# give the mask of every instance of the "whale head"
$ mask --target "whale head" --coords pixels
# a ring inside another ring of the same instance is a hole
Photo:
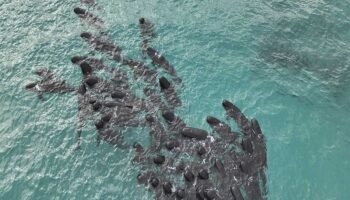
[[[165,77],[161,77],[159,80],[160,87],[163,89],[168,89],[169,88],[171,84],[170,83]]]
[[[71,62],[74,64],[76,64],[85,59],[87,57],[79,56],[74,56],[71,58]]]
[[[84,39],[90,39],[92,36],[92,34],[88,32],[84,32],[80,34],[80,37]]]
[[[74,13],[78,15],[82,15],[86,13],[86,10],[85,10],[81,8],[77,7],[75,8],[74,9]]]
[[[140,24],[144,24],[145,22],[145,18],[140,18],[139,21]]]

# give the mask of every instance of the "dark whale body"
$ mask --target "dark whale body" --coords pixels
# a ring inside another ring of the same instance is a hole
[[[112,56],[112,58],[119,62],[123,62],[122,61],[121,53],[122,49],[116,45],[106,37],[104,36],[94,36],[89,32],[84,32],[80,34],[81,39],[82,38],[90,44],[95,50],[100,52],[105,53],[110,56]]]
[[[163,76],[160,78],[159,79],[159,83],[161,90],[165,97],[167,101],[170,105],[174,107],[178,107],[182,105],[182,103],[180,99],[177,94],[175,89],[167,79]]]
[[[157,52],[155,49],[148,46],[144,44],[143,46],[143,50],[151,59],[153,64],[158,66],[173,77],[173,80],[177,83],[181,83],[182,81],[177,75],[175,70],[173,66],[171,66],[164,56]]]
[[[35,71],[35,74],[41,76],[42,80],[32,83],[26,85],[24,89],[34,92],[38,95],[39,99],[43,99],[43,94],[48,93],[64,93],[73,92],[77,90],[73,87],[69,86],[64,80],[59,79],[55,77],[54,73],[44,68],[42,68]]]
[[[143,44],[147,44],[149,42],[154,38],[156,37],[156,34],[154,30],[154,26],[148,19],[144,18],[140,18],[139,21],[139,25],[142,41]]]
[[[78,17],[86,21],[90,24],[93,25],[99,29],[104,29],[104,21],[101,19],[97,17],[91,13],[82,8],[76,7],[73,11]]]
[[[203,140],[207,138],[208,134],[206,131],[201,129],[195,128],[186,127],[181,130],[181,134],[186,137],[190,138],[194,138],[199,140]]]

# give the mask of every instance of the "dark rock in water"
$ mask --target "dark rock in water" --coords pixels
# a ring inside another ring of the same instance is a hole
[[[154,163],[160,165],[164,163],[165,161],[165,156],[161,155],[157,155],[153,160]]]
[[[181,199],[185,198],[185,190],[183,189],[178,189],[176,192],[176,197],[179,199]]]
[[[207,131],[201,129],[195,128],[186,127],[181,130],[181,134],[186,137],[193,138],[200,140],[204,140],[206,139],[208,135]]]
[[[202,179],[206,180],[209,179],[209,174],[207,170],[206,169],[202,169],[198,172],[198,176],[201,180]]]
[[[150,181],[149,181],[152,187],[156,188],[159,184],[160,183],[159,179],[155,177],[151,177]]]
[[[190,170],[191,169],[186,169],[184,173],[185,180],[189,182],[192,182],[194,180],[195,176],[194,175]]]
[[[172,193],[172,184],[169,182],[167,181],[163,183],[163,189],[164,193],[168,195]]]
[[[159,80],[160,87],[163,89],[168,89],[169,88],[171,84],[170,83],[165,77],[161,77]]]
[[[198,155],[202,156],[202,155],[206,154],[206,149],[201,145],[200,145],[197,152],[198,154]]]

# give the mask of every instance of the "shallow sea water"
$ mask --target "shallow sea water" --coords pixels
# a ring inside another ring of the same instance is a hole
[[[210,130],[205,121],[207,114],[225,119],[221,103],[224,98],[235,102],[247,116],[257,118],[267,139],[268,165],[268,199],[350,199],[350,101],[350,2],[341,0],[329,1],[284,0],[280,1],[193,0],[179,1],[175,0],[123,1],[97,0],[98,6],[91,10],[105,20],[108,34],[122,47],[126,55],[142,58],[139,48],[138,18],[145,17],[154,22],[158,36],[152,43],[175,67],[183,82],[180,93],[184,105],[176,111],[189,125]],[[69,62],[73,55],[89,53],[89,48],[79,37],[80,32],[93,29],[78,19],[73,12],[73,8],[80,5],[79,0],[54,0],[40,1],[0,0],[0,75],[1,79],[0,100],[0,199],[133,199],[148,200],[153,199],[152,193],[136,182],[137,168],[132,165],[133,151],[115,149],[104,142],[97,148],[92,120],[87,122],[83,134],[82,151],[74,151],[77,110],[76,98],[73,94],[57,95],[44,95],[45,101],[39,101],[35,94],[24,90],[24,85],[39,79],[31,72],[42,67],[47,67],[76,87],[81,77],[80,70]],[[134,141],[148,141],[147,130],[126,130],[124,133],[130,143]],[[117,66],[102,56],[105,61],[113,66]]]

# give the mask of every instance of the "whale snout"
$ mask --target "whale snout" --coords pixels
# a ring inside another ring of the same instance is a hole
[[[27,84],[25,87],[26,89],[30,89],[34,88],[37,84],[35,83],[29,83],[31,84]]]
[[[85,10],[81,8],[77,7],[75,8],[74,9],[74,13],[78,14],[76,15],[82,14],[82,15],[86,13],[86,10]]]
[[[144,24],[145,22],[145,18],[140,18],[139,21],[140,24]]]
[[[228,100],[224,100],[222,104],[225,110],[226,108],[226,110],[234,108],[234,105],[230,102]]]
[[[85,39],[90,39],[92,36],[92,34],[88,32],[84,32],[80,34],[80,38],[81,37]]]
[[[78,63],[86,58],[87,57],[79,56],[74,56],[71,58],[71,62],[74,64]]]
[[[162,114],[163,118],[167,120],[169,122],[173,122],[175,119],[175,114],[171,111],[164,111]]]
[[[169,88],[171,84],[170,83],[165,77],[161,77],[159,80],[159,83],[161,88],[166,90],[167,89]]]
[[[220,120],[217,119],[217,118],[210,116],[208,116],[207,119],[207,123],[211,125],[215,126],[221,123]]]

